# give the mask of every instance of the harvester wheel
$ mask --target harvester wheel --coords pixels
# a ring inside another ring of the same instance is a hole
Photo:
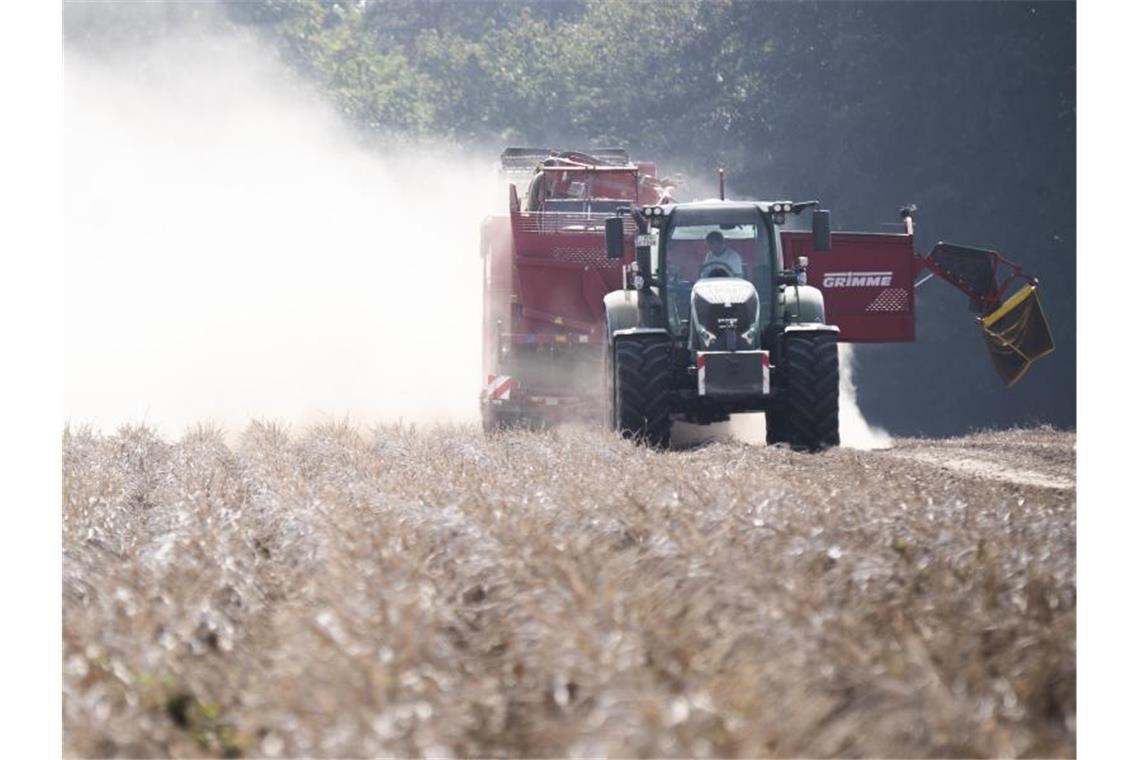
[[[547,425],[543,418],[525,413],[513,412],[504,413],[500,411],[493,405],[484,405],[482,412],[483,429],[485,433],[490,433],[513,430],[540,431],[546,429]]]
[[[615,428],[625,437],[656,447],[668,447],[671,434],[670,400],[671,346],[668,340],[655,336],[630,336],[614,342],[614,375],[613,416]]]
[[[838,398],[839,394],[839,373],[836,334],[831,333],[789,334],[786,340],[783,360],[785,364],[784,391],[786,402],[782,415],[784,439],[796,450],[819,451],[839,444]]]
[[[481,409],[483,429],[484,433],[491,433],[504,429],[504,424],[496,412],[495,408],[490,404],[483,404]]]

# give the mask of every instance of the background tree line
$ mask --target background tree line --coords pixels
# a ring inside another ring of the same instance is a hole
[[[895,221],[902,203],[917,203],[920,251],[944,240],[998,249],[1039,275],[1058,350],[1007,391],[993,372],[964,296],[934,281],[919,289],[917,343],[861,347],[857,379],[862,407],[870,420],[900,434],[952,434],[976,427],[1044,423],[1075,425],[1075,21],[1075,3],[776,3],[688,0],[648,3],[625,0],[557,0],[518,2],[499,0],[244,0],[220,4],[221,22],[267,39],[293,67],[317,81],[348,117],[369,133],[433,136],[484,149],[520,144],[578,147],[619,145],[675,174],[710,179],[717,165],[730,167],[730,191],[738,196],[820,198],[832,211],[836,228],[873,230]],[[114,10],[120,20],[114,33],[121,40],[183,22],[192,9],[174,3],[140,21],[138,7]],[[78,41],[91,30],[82,10],[65,12],[65,36]]]

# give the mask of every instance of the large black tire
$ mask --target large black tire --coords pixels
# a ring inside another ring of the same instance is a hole
[[[793,333],[786,336],[783,359],[785,365],[784,382],[785,403],[782,416],[786,441],[796,450],[819,451],[839,444],[839,371],[836,335],[832,333]]]
[[[670,442],[672,424],[670,402],[671,345],[667,338],[653,335],[624,337],[616,341],[613,350],[613,378],[612,413],[608,417],[612,419],[614,427],[625,437],[651,446],[665,448]]]

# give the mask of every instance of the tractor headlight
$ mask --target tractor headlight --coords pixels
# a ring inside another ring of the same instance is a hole
[[[701,345],[702,348],[708,348],[716,341],[716,335],[702,326],[698,325],[697,330]]]

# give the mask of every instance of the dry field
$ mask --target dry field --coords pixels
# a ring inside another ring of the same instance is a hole
[[[63,439],[63,635],[65,752],[71,756],[362,756],[385,755],[532,756],[1072,756],[1075,751],[1075,436],[1045,429],[1000,432],[947,441],[899,440],[892,451],[836,450],[816,456],[725,441],[659,454],[588,429],[505,434],[487,442],[473,427],[427,430],[386,427],[365,435],[335,424],[296,433],[258,423],[231,449],[216,430],[199,430],[172,444],[139,427],[104,436],[71,429]]]

